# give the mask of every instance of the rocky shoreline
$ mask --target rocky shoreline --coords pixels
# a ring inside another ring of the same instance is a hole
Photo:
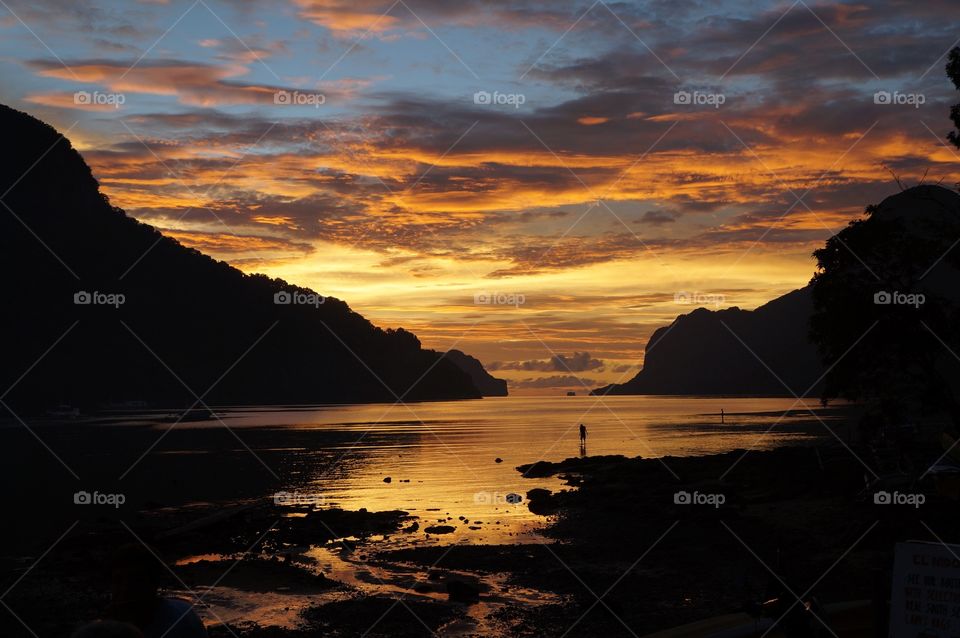
[[[510,545],[418,544],[400,542],[426,533],[425,524],[403,511],[376,512],[279,506],[269,499],[256,499],[226,509],[212,504],[206,510],[163,508],[143,512],[127,528],[109,523],[63,540],[5,600],[40,637],[66,635],[78,622],[95,617],[106,607],[108,584],[103,568],[112,549],[134,536],[157,548],[171,567],[165,583],[170,592],[197,600],[214,636],[251,637],[481,635],[524,636],[641,635],[712,616],[745,610],[759,614],[762,602],[783,594],[784,584],[828,602],[876,598],[887,576],[893,543],[910,538],[929,538],[931,529],[948,542],[960,538],[960,526],[929,483],[916,485],[928,495],[923,509],[876,505],[864,482],[865,468],[850,450],[838,445],[788,447],[764,452],[738,451],[711,456],[647,459],[616,456],[573,458],[557,463],[540,462],[516,468],[526,477],[560,476],[569,488],[557,491],[531,490],[524,501],[531,510],[549,517],[542,542]],[[221,620],[225,597],[231,596],[268,622]],[[5,566],[9,581],[24,573],[24,564]],[[3,635],[30,635],[16,625]]]

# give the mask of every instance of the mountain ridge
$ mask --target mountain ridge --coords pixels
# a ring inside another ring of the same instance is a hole
[[[260,274],[248,274],[185,246],[111,205],[85,161],[66,138],[49,125],[25,113],[0,104],[0,119],[13,151],[0,155],[0,267],[8,274],[7,291],[12,307],[0,320],[6,355],[0,374],[5,404],[29,410],[58,402],[93,407],[101,403],[135,400],[158,404],[192,404],[199,395],[205,402],[222,404],[355,402],[481,398],[469,375],[437,351],[423,349],[417,337],[404,329],[379,329],[340,300]],[[90,303],[77,303],[76,295],[88,294]],[[290,296],[292,303],[276,303],[282,293]],[[296,299],[314,299],[312,305],[298,304]]]
[[[701,307],[677,317],[671,324],[656,329],[647,343],[643,368],[629,382],[596,388],[591,394],[749,395],[818,396],[824,391],[826,371],[818,349],[811,337],[816,306],[825,304],[824,291],[817,292],[815,275],[811,284],[770,301],[749,312],[736,307],[713,311]],[[960,194],[937,185],[920,184],[885,198],[880,204],[867,207],[865,217],[850,224],[847,229],[857,226],[873,238],[872,243],[889,252],[885,245],[903,235],[928,244],[921,252],[932,250],[935,256],[941,253],[935,246],[942,237],[954,237],[960,221]],[[946,300],[957,300],[957,269],[948,267],[947,252],[931,266],[921,254],[912,255],[916,263],[899,263],[909,256],[898,253],[867,256],[880,263],[897,261],[902,272],[894,270],[889,281],[881,279],[840,238],[831,249],[849,256],[870,275],[872,290],[867,301],[857,298],[849,301],[857,307],[865,303],[876,308],[895,293],[924,292]],[[915,270],[917,291],[898,276]],[[853,331],[856,337],[867,326],[860,326]],[[837,320],[836,313],[829,320],[833,326]]]
[[[737,307],[715,310],[700,308],[678,316],[671,324],[656,329],[647,342],[643,368],[629,381],[597,388],[590,394],[747,395],[793,396],[816,395],[823,369],[815,348],[808,338],[808,322],[814,306],[808,286],[774,299],[753,310],[744,310]]]

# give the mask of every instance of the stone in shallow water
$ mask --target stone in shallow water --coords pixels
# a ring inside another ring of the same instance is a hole
[[[451,580],[447,582],[447,591],[450,601],[470,604],[479,602],[480,598],[480,591],[478,586],[474,584],[458,580]]]

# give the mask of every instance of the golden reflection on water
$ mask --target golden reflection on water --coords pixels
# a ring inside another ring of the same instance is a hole
[[[303,515],[304,507],[339,507],[350,510],[404,510],[416,517],[418,530],[368,538],[375,551],[436,544],[488,544],[546,542],[537,531],[548,521],[528,511],[525,495],[530,488],[567,489],[559,478],[525,479],[515,466],[541,460],[559,461],[576,455],[675,456],[701,455],[748,448],[764,449],[827,435],[826,430],[805,410],[818,408],[815,402],[797,405],[793,399],[650,397],[512,397],[481,400],[403,405],[317,406],[285,409],[249,408],[217,411],[232,429],[268,428],[299,435],[316,433],[319,446],[280,448],[287,452],[306,455],[296,480],[284,487],[282,504],[290,505],[289,515]],[[445,600],[446,592],[428,580],[420,568],[394,562],[368,562],[347,549],[354,543],[336,539],[323,545],[301,548],[297,562],[355,590]],[[209,623],[247,621],[290,628],[298,626],[300,610],[349,595],[342,590],[306,595],[290,592],[267,594],[217,587],[205,598],[201,612]],[[552,594],[515,587],[498,574],[464,574],[479,579],[487,589],[483,604],[470,607],[461,628],[451,628],[452,635],[490,634],[489,613],[496,606],[558,602]],[[178,563],[236,558],[211,554],[185,558]],[[454,527],[449,534],[426,533],[432,524]],[[588,428],[585,449],[581,450],[578,427],[581,422]],[[196,428],[223,427],[216,420],[187,425]]]
[[[388,405],[384,404],[275,409],[248,408],[221,412],[230,428],[276,428],[347,434],[326,449],[336,461],[309,467],[288,490],[293,504],[309,501],[343,509],[405,510],[420,518],[420,533],[404,537],[404,543],[511,543],[538,541],[536,530],[545,520],[529,512],[525,501],[512,503],[508,495],[524,496],[531,488],[563,489],[559,478],[525,479],[515,467],[539,460],[557,461],[581,454],[578,425],[587,425],[586,455],[618,454],[649,457],[701,455],[746,448],[761,449],[811,439],[809,409],[818,408],[815,401],[798,404],[791,398],[712,398],[643,396],[598,398],[594,397],[492,397],[484,400]],[[423,533],[429,525],[453,525],[453,533],[437,535]],[[221,427],[215,420],[195,427]],[[783,418],[783,411],[792,407],[794,412]],[[720,421],[720,409],[726,414],[723,425]]]

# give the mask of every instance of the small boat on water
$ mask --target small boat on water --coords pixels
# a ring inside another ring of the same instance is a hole
[[[215,414],[209,409],[191,409],[183,412],[170,414],[163,418],[163,422],[173,423],[182,422],[191,422],[212,420],[217,418]]]

